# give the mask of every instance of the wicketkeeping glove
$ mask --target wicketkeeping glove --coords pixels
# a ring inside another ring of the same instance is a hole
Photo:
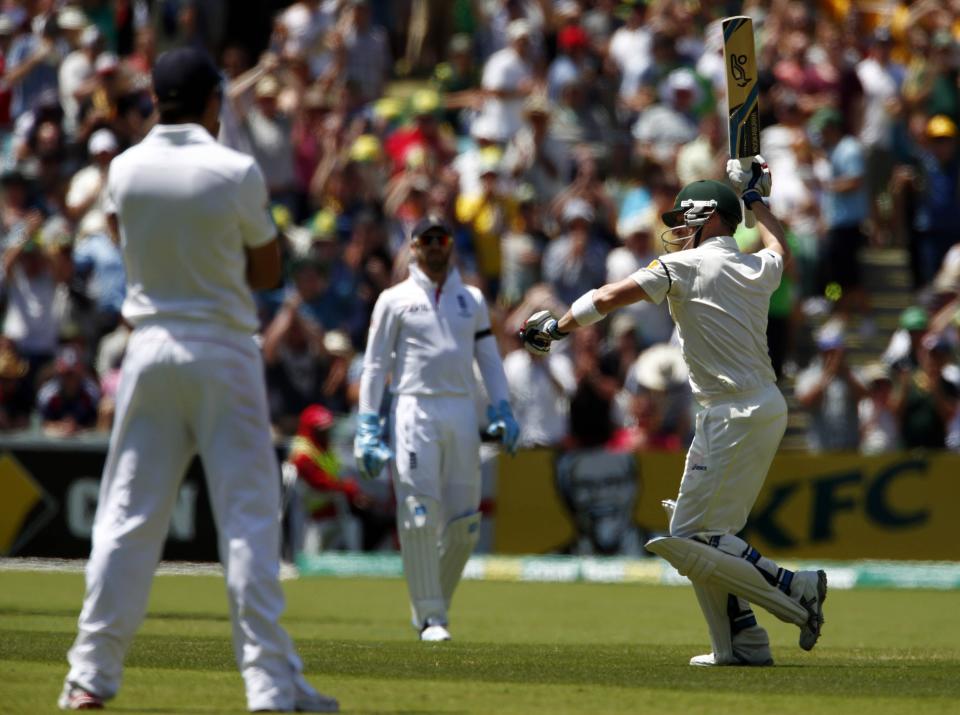
[[[542,355],[549,353],[552,342],[564,338],[568,334],[558,330],[558,323],[546,309],[532,315],[525,321],[519,333],[522,344],[531,354]]]
[[[753,203],[769,196],[772,188],[772,176],[767,164],[761,155],[757,155],[751,159],[732,159],[728,161],[726,167],[728,177],[733,185],[741,192],[741,197],[748,208]]]
[[[487,434],[494,437],[499,437],[502,444],[509,454],[513,455],[517,451],[520,429],[513,415],[509,403],[505,400],[501,400],[496,408],[492,405],[488,406],[487,413],[490,423],[487,429]]]
[[[354,444],[354,454],[359,472],[365,479],[372,479],[377,477],[385,464],[394,456],[392,452],[382,439],[379,415],[372,413],[365,413],[358,416],[358,424]]]

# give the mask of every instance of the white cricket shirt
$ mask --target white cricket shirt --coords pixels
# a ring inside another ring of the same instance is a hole
[[[675,322],[693,393],[701,403],[774,384],[776,378],[768,354],[766,332],[770,296],[779,285],[783,270],[783,261],[780,255],[767,249],[750,254],[740,252],[733,237],[725,236],[707,239],[699,247],[662,256],[631,276],[656,304],[667,298],[670,312]]]
[[[458,270],[452,269],[440,289],[415,264],[411,264],[409,278],[381,293],[374,308],[367,342],[358,406],[361,413],[378,412],[388,375],[392,376],[392,392],[396,394],[419,395],[474,396],[476,387],[472,364],[476,360],[492,404],[508,398],[508,389],[496,342],[491,333],[488,309],[480,289],[462,284]]]
[[[118,215],[128,288],[121,314],[131,323],[192,321],[217,324],[249,333],[257,331],[258,322],[252,294],[246,280],[246,249],[266,245],[277,233],[267,209],[267,192],[263,176],[251,157],[219,145],[208,132],[197,124],[156,125],[142,141],[115,158],[110,165],[104,211]]]

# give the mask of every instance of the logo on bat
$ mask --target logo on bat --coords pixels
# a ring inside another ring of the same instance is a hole
[[[747,61],[747,55],[743,54],[730,54],[730,69],[733,77],[738,86],[742,88],[748,85],[753,80],[747,74],[744,65]]]

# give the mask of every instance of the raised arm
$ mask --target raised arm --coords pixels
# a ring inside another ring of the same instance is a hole
[[[758,223],[759,234],[764,247],[782,256],[786,266],[792,259],[792,255],[785,237],[785,233],[781,224],[762,200],[755,199],[748,207],[753,211]]]

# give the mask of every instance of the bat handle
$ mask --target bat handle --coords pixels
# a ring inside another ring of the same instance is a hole
[[[754,228],[756,224],[756,217],[752,210],[749,209],[744,206],[744,223],[747,228]],[[739,158],[740,164],[744,171],[750,171],[754,156],[744,157]]]

